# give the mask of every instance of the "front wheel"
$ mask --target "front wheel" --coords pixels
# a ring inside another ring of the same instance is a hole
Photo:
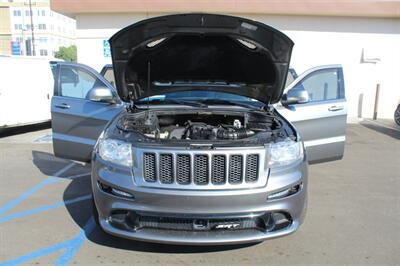
[[[396,123],[396,124],[400,126],[400,104],[399,104],[396,109],[394,113],[394,120]]]

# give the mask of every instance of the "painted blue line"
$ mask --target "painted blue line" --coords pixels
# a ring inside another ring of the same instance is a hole
[[[61,249],[68,247],[75,239],[71,239],[71,240],[64,241],[56,244],[33,252],[19,257],[2,263],[0,263],[1,266],[12,266],[21,264],[27,261],[53,253]]]
[[[79,250],[83,243],[86,238],[86,235],[89,235],[94,229],[96,225],[93,216],[92,216],[85,225],[83,229],[81,229],[77,236],[72,239],[55,244],[45,248],[40,249],[31,253],[26,254],[14,259],[0,263],[1,266],[12,266],[21,264],[36,258],[44,256],[66,248],[66,250],[59,258],[56,263],[56,265],[67,265],[72,258]]]
[[[55,263],[54,265],[59,266],[63,266],[68,265],[71,260],[76,254],[80,249],[84,242],[87,236],[93,231],[96,226],[96,224],[93,215],[87,222],[84,227],[74,241],[58,259]]]
[[[50,177],[45,179],[25,192],[21,195],[15,199],[10,201],[0,208],[0,215],[1,215],[13,208],[25,200],[34,193],[39,190],[45,186],[49,184],[54,183],[58,181],[60,181],[53,177]]]
[[[82,201],[87,200],[92,198],[92,195],[84,195],[86,196],[77,197],[77,198],[64,201],[60,201],[53,204],[43,206],[29,210],[23,211],[6,216],[0,217],[0,224],[8,221],[16,219],[39,213],[67,205],[76,203]]]

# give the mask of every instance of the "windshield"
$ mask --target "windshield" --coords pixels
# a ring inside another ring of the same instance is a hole
[[[159,102],[177,101],[177,100],[199,102],[213,102],[220,103],[224,101],[229,102],[246,103],[244,104],[254,105],[255,107],[259,107],[264,105],[263,103],[257,100],[247,97],[229,93],[209,91],[195,90],[197,91],[185,91],[168,93],[163,95],[156,95],[146,98],[139,100],[138,103],[145,103],[155,101]]]

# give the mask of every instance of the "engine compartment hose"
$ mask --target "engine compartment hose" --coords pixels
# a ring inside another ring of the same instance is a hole
[[[222,129],[222,128],[217,131],[217,138],[222,139],[240,139],[250,137],[254,135],[255,133],[254,131],[247,129],[243,128],[239,129],[234,130],[236,131],[231,131],[227,129]]]

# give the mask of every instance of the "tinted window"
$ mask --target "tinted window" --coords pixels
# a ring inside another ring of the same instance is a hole
[[[80,98],[85,99],[88,91],[93,88],[97,80],[93,75],[82,69],[76,67],[68,66],[62,66],[60,75],[61,91],[61,95],[64,96],[76,98]]]
[[[114,73],[112,68],[107,68],[107,69],[104,73],[104,75],[103,75],[106,80],[110,82],[111,85],[115,87],[115,80]]]
[[[307,91],[309,95],[310,102],[317,101],[333,100],[341,98],[339,82],[338,73],[337,69],[326,69],[328,70],[323,70],[315,72],[309,75],[301,81],[299,85],[298,85],[293,89],[303,89]]]

